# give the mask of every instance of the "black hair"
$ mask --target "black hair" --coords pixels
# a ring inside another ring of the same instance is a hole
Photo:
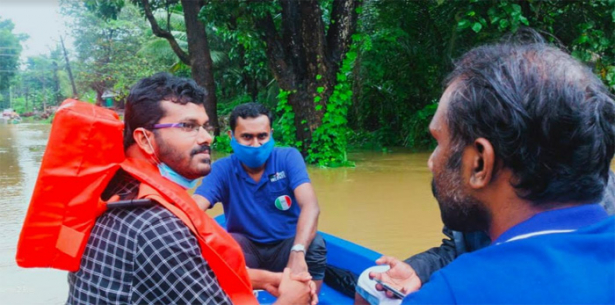
[[[615,111],[613,97],[603,83],[585,66],[566,53],[541,41],[527,43],[510,41],[476,48],[468,52],[456,64],[456,68],[447,79],[446,86],[454,86],[447,113],[447,121],[455,150],[470,145],[476,139],[482,137],[490,141],[494,148],[497,160],[496,174],[501,166],[510,169],[513,174],[511,183],[515,188],[518,196],[537,205],[548,203],[587,203],[600,201],[607,182],[610,165],[614,153],[615,133]]]
[[[133,136],[133,131],[138,128],[142,127],[150,130],[164,115],[160,102],[164,100],[184,105],[188,103],[203,105],[206,92],[202,87],[198,86],[194,80],[186,78],[176,77],[168,73],[162,72],[140,80],[131,89],[126,102],[124,121],[125,122],[124,133],[124,147],[126,149],[135,143]]]
[[[267,107],[262,104],[254,102],[242,104],[234,108],[230,116],[230,121],[231,131],[235,131],[236,124],[237,122],[237,118],[240,117],[243,119],[252,118],[256,118],[262,115],[267,116],[271,127],[273,122],[273,115],[271,111]]]

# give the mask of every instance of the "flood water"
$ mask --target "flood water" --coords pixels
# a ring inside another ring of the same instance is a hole
[[[325,169],[309,167],[309,173],[321,207],[319,230],[341,237],[387,255],[392,255],[401,259],[439,244],[442,237],[441,230],[442,226],[437,205],[431,194],[430,183],[432,177],[426,165],[429,153],[412,153],[406,150],[395,150],[391,153],[361,152],[349,154],[350,159],[356,162],[356,168]],[[68,289],[65,272],[48,269],[24,269],[17,267],[14,259],[19,234],[36,180],[49,133],[50,125],[38,124],[20,124],[16,125],[0,125],[0,304],[59,304],[65,302]],[[222,210],[220,204],[208,213],[213,216],[221,214]]]

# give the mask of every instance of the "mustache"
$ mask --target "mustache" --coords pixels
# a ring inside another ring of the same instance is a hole
[[[209,145],[202,145],[197,148],[193,149],[190,154],[192,156],[196,155],[197,154],[207,152],[209,155],[211,152],[211,150]]]

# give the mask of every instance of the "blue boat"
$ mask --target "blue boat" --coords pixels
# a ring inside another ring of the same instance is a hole
[[[327,264],[359,274],[367,268],[375,265],[375,260],[381,257],[382,254],[348,241],[326,233],[319,231],[327,243]],[[323,283],[319,296],[319,304],[354,304],[354,299],[347,296]],[[277,299],[265,291],[258,291],[258,300],[260,304],[271,304]],[[223,214],[214,218],[222,227],[226,228],[226,222]]]

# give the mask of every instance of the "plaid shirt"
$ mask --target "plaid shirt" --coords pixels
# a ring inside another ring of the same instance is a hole
[[[81,263],[79,271],[68,274],[70,291],[67,304],[127,304],[231,304],[230,300],[221,288],[214,273],[202,256],[198,242],[190,230],[173,214],[159,205],[147,207],[111,209],[98,218],[89,238]],[[125,173],[121,179],[120,188],[123,192],[109,192],[121,195],[122,199],[133,196],[138,185],[133,179],[126,179]]]

